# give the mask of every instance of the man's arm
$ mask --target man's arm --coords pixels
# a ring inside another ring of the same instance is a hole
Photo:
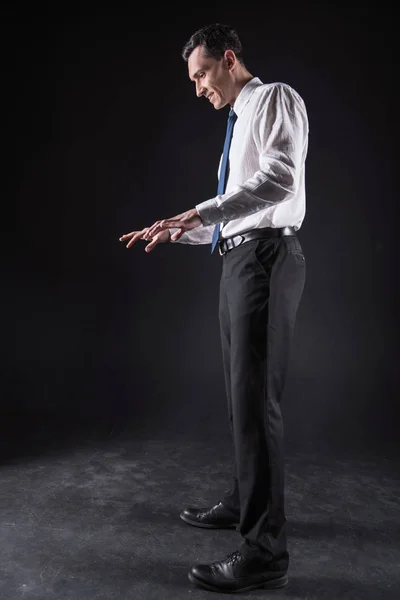
[[[211,244],[212,240],[213,231],[215,226],[213,224],[208,226],[201,226],[191,230],[185,231],[179,239],[175,241],[170,239],[171,243],[179,243],[195,245],[206,244]],[[169,228],[171,237],[179,228]]]
[[[277,84],[264,91],[254,118],[254,137],[259,153],[259,168],[253,176],[227,193],[198,204],[196,208],[205,226],[213,225],[222,221],[228,221],[252,214],[275,204],[288,200],[297,192],[304,152],[308,139],[308,120],[304,102],[294,90],[285,84]]]

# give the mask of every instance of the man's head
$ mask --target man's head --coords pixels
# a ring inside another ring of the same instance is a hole
[[[200,29],[193,34],[182,50],[182,57],[188,64],[189,78],[196,83],[196,92],[198,96],[206,96],[216,109],[220,109],[229,104],[233,104],[244,81],[251,77],[244,65],[241,42],[235,30],[228,25],[214,24]]]

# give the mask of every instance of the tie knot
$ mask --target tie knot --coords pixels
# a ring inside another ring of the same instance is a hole
[[[231,120],[237,117],[237,116],[233,109],[231,109],[229,113],[229,119],[231,119]]]

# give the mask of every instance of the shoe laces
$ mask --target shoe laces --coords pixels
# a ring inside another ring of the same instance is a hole
[[[227,556],[227,558],[222,561],[217,561],[211,564],[211,569],[213,574],[219,573],[220,570],[222,565],[226,564],[231,566],[234,568],[236,564],[240,562],[243,558],[242,553],[241,555],[240,551],[237,550]]]
[[[243,560],[243,556],[240,551],[236,550],[236,551],[228,555],[226,562],[232,564],[233,567],[234,565],[242,560]]]

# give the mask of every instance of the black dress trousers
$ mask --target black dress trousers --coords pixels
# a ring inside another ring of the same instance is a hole
[[[219,314],[222,350],[229,418],[234,450],[233,480],[231,489],[226,491],[222,503],[240,515],[240,532],[243,538],[240,550],[247,556],[259,556],[277,563],[279,568],[287,568],[289,561],[287,549],[286,522],[284,500],[284,441],[281,402],[289,361],[291,344],[297,311],[305,283],[305,259],[299,239],[294,235],[245,242],[224,255],[220,287]]]

